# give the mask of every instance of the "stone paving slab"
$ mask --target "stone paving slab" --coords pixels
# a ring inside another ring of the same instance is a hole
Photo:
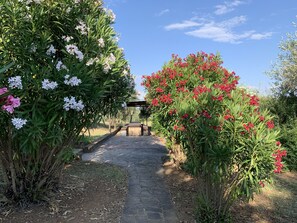
[[[129,176],[128,189],[128,193],[122,217],[120,223],[176,223],[178,220],[172,204],[171,198],[169,193],[165,187],[162,176],[163,173],[162,162],[161,158],[167,153],[166,149],[158,139],[157,137],[151,136],[128,136],[122,136],[118,134],[107,141],[92,153],[84,154],[81,159],[104,163],[108,163],[121,166],[128,170]]]

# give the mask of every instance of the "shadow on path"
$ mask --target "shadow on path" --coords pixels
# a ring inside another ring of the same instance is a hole
[[[95,151],[93,153],[83,154],[82,159],[87,160],[104,163],[109,163],[121,166],[128,170],[129,176],[129,180],[128,193],[123,214],[121,219],[121,223],[173,223],[178,222],[178,220],[173,207],[169,193],[165,187],[162,176],[164,171],[163,171],[161,158],[167,153],[166,149],[156,137],[152,136],[137,137],[116,135],[102,145]]]

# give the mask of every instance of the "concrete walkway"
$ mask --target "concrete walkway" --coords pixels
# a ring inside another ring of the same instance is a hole
[[[163,171],[161,157],[166,155],[166,149],[156,137],[151,136],[133,137],[121,136],[118,134],[110,139],[102,145],[95,152],[82,155],[83,160],[89,160],[103,163],[104,162],[121,166],[127,169],[129,174],[129,180],[128,193],[123,214],[121,219],[121,223],[176,223],[178,220],[173,208],[169,192],[165,188],[162,176]]]

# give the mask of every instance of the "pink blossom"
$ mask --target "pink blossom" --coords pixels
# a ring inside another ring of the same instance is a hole
[[[2,108],[3,110],[8,112],[12,114],[14,111],[14,107],[11,105],[3,105]]]
[[[14,109],[15,108],[20,106],[20,98],[16,97],[18,98],[16,98],[11,95],[10,94],[7,98],[7,105],[11,105]]]
[[[1,95],[7,92],[9,90],[5,87],[1,88],[0,89],[0,95]]]

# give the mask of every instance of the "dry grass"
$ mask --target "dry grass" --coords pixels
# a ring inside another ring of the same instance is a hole
[[[275,175],[274,183],[270,185],[266,185],[263,189],[261,194],[256,194],[253,200],[248,203],[244,202],[237,202],[232,208],[231,212],[234,223],[297,223],[297,172],[288,172],[286,173]],[[187,174],[185,172],[170,165],[164,165],[165,170],[164,172],[166,184],[170,191],[180,222],[187,223],[194,223],[197,203],[197,196],[199,183],[198,180],[193,178]]]

